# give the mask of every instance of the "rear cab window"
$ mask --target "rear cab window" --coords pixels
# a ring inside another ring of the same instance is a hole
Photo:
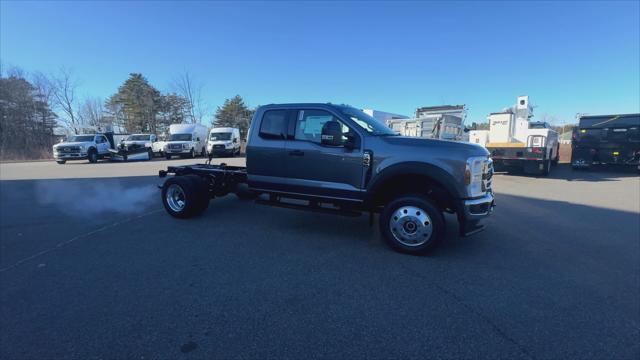
[[[259,137],[266,139],[284,139],[286,133],[288,116],[287,118],[288,110],[267,110],[263,115],[259,131]]]

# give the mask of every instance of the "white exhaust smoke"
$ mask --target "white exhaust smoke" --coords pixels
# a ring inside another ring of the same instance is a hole
[[[41,205],[54,205],[67,214],[78,216],[92,216],[108,212],[113,212],[129,214],[141,213],[150,206],[158,203],[158,190],[154,185],[132,186],[125,186],[120,182],[109,181],[97,183],[93,181],[72,181],[64,180],[54,181],[49,180],[45,181],[38,181],[35,186],[36,198]]]

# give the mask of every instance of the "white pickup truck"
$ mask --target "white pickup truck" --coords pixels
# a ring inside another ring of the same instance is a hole
[[[53,146],[53,154],[55,161],[59,164],[65,164],[67,160],[83,160],[85,159],[92,163],[96,163],[100,159],[109,156],[112,145],[104,134],[91,134],[89,135],[75,135],[70,137],[65,141],[57,144]]]
[[[144,147],[150,150],[150,158],[157,155],[162,156],[165,143],[157,139],[156,135],[152,134],[131,134],[127,138],[121,142],[127,149],[132,149],[138,147]]]

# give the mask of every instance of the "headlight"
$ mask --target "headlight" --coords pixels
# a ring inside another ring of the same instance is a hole
[[[79,147],[82,152],[86,151],[86,145],[80,145]]]
[[[479,157],[472,157],[466,160],[466,165],[464,179],[465,184],[467,188],[468,195],[471,197],[478,197],[484,195],[485,191],[483,188],[483,174],[487,158],[483,156]]]

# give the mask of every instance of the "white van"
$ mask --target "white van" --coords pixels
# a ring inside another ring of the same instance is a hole
[[[219,127],[210,129],[207,148],[207,152],[215,156],[232,156],[239,155],[241,150],[240,133],[239,128],[225,127]]]
[[[171,159],[172,156],[177,155],[183,157],[187,156],[192,158],[197,155],[206,156],[206,141],[208,133],[208,128],[200,124],[172,124],[169,128],[169,136],[164,147],[164,152],[166,159]]]

